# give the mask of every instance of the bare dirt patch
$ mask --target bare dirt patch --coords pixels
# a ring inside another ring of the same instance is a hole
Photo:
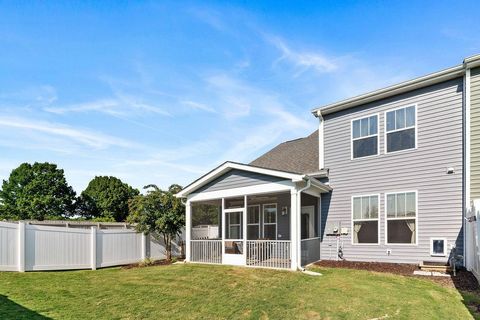
[[[156,266],[169,265],[173,263],[171,260],[161,259],[163,260],[156,260],[151,262],[147,264],[141,263],[130,264],[128,265],[122,266],[122,269],[145,268],[144,267]]]

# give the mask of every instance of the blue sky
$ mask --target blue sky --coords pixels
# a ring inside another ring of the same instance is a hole
[[[398,2],[390,1],[296,1],[289,4],[280,1],[180,2],[103,1],[79,2],[2,2],[0,8],[0,177],[6,180],[11,170],[23,162],[45,161],[54,162],[64,169],[68,180],[77,192],[82,191],[94,175],[114,175],[138,188],[153,182],[163,187],[175,183],[186,184],[226,160],[249,162],[280,142],[307,135],[316,129],[317,121],[310,113],[311,108],[462,63],[463,58],[480,52],[480,26],[476,13],[480,8],[479,2],[445,1]]]

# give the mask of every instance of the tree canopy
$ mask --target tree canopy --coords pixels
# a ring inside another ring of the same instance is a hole
[[[127,217],[129,212],[128,205],[128,201],[138,195],[139,191],[133,188],[116,177],[108,176],[98,176],[91,180],[86,189],[82,192],[77,204],[77,210],[78,214],[85,218],[108,221],[115,221],[119,222],[124,221]]]
[[[160,234],[163,238],[165,245],[167,255],[167,259],[171,259],[172,245],[172,240],[180,234],[185,224],[185,207],[180,199],[176,198],[175,194],[182,189],[177,185],[173,185],[166,191],[161,190],[155,185],[150,185],[143,188],[149,189],[146,195],[141,195],[137,196],[129,203],[130,213],[128,221],[136,224],[137,231],[147,233]]]
[[[3,179],[2,189],[0,192],[0,218],[5,219],[33,219],[37,220],[52,219],[59,219],[72,214],[74,207],[75,192],[67,183],[63,170],[58,168],[55,164],[34,162],[34,164],[24,163],[12,171],[7,181]]]

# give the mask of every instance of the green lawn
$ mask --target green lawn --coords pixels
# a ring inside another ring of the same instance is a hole
[[[141,319],[147,318],[158,319],[238,319],[369,319],[389,316],[388,319],[471,319],[472,317],[463,303],[462,297],[455,289],[445,288],[427,280],[363,271],[340,269],[314,269],[323,273],[320,277],[286,271],[263,270],[220,266],[194,265],[172,265],[125,270],[117,268],[89,271],[19,273],[0,273],[0,319]]]

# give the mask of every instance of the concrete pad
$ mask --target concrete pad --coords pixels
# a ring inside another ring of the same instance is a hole
[[[433,271],[435,272],[427,271],[416,270],[412,273],[415,275],[427,276],[442,277],[450,277],[450,275],[445,273],[437,272]]]
[[[450,275],[445,273],[437,272],[432,272],[432,276],[443,277],[450,277]]]
[[[426,271],[416,270],[412,273],[415,275],[428,276],[432,276],[432,272]]]

